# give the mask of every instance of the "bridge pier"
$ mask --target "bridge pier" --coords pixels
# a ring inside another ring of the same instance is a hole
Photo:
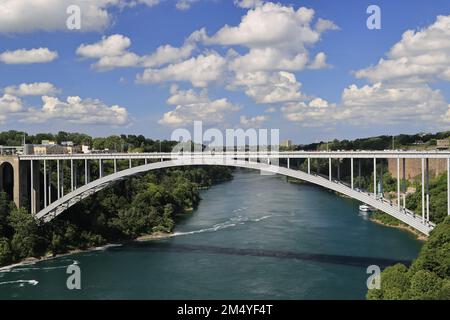
[[[354,187],[354,158],[349,159],[351,160],[351,188],[353,191]]]
[[[330,156],[329,161],[329,181],[333,180],[332,179],[332,161]]]
[[[400,158],[397,158],[397,206],[399,211],[401,210],[400,199]]]
[[[373,161],[373,175],[374,181],[373,179],[374,189],[374,193],[375,199],[377,196],[377,167],[376,158],[374,158]]]
[[[425,160],[423,157],[421,160],[421,185],[422,191],[421,195],[422,211],[422,223],[426,222],[425,221]]]
[[[450,158],[448,158],[447,161],[447,206],[448,214],[450,217]]]

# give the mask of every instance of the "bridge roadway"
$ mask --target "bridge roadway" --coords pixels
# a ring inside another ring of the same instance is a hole
[[[254,152],[229,151],[225,152],[180,153],[116,153],[112,154],[104,153],[52,155],[20,155],[20,161],[31,161],[31,171],[33,171],[33,161],[44,161],[44,172],[46,161],[57,161],[59,169],[59,162],[71,161],[71,178],[73,182],[73,160],[85,160],[85,166],[86,184],[78,188],[72,183],[72,190],[67,194],[60,195],[60,186],[58,177],[58,199],[54,202],[47,205],[46,201],[42,210],[32,210],[36,218],[48,222],[82,199],[106,187],[115,182],[130,176],[153,170],[178,166],[219,165],[247,168],[288,176],[315,184],[345,195],[367,204],[396,218],[423,233],[428,235],[435,226],[430,220],[428,186],[428,159],[447,159],[447,167],[450,172],[450,151],[406,151],[388,150],[384,151],[338,151]],[[422,214],[420,217],[410,210],[401,207],[400,192],[400,159],[422,159]],[[397,203],[394,205],[377,195],[377,159],[397,159]],[[354,159],[373,159],[373,193],[365,192],[354,188]],[[351,184],[347,185],[332,178],[332,159],[351,159]],[[329,164],[328,178],[311,173],[311,159],[329,159]],[[99,161],[100,177],[93,181],[89,181],[89,174],[88,163],[93,160]],[[308,167],[307,172],[290,169],[290,159],[307,159]],[[102,163],[107,160],[114,160],[114,173],[103,177],[102,172]],[[117,160],[129,160],[129,168],[118,172],[117,167]],[[132,167],[132,160],[144,160],[144,165]],[[279,165],[278,159],[286,159],[286,168]],[[450,192],[448,192],[448,211],[450,215]],[[448,190],[450,190],[450,176],[448,182]],[[32,203],[36,204],[36,200],[32,198]]]

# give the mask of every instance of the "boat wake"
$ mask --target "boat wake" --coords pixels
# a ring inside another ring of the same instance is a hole
[[[182,232],[175,232],[172,236],[172,237],[189,235],[202,233],[209,232],[214,232],[222,230],[229,228],[235,227],[238,225],[242,225],[249,222],[259,222],[269,218],[273,216],[271,215],[267,215],[265,216],[256,218],[252,218],[243,216],[239,216],[233,217],[226,221],[225,222],[214,225],[211,227],[197,230]]]
[[[16,280],[12,281],[0,282],[0,285],[15,284],[19,284],[20,287],[22,287],[26,285],[27,284],[35,286],[39,283],[37,280]]]

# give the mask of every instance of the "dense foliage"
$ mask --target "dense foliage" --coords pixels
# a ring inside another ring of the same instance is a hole
[[[450,299],[450,217],[447,217],[446,209],[447,207],[447,193],[446,189],[447,177],[446,173],[430,181],[430,196],[433,200],[430,210],[430,219],[439,223],[432,232],[429,238],[423,247],[418,257],[409,268],[401,264],[386,268],[381,275],[381,290],[369,290],[367,294],[367,299]],[[417,191],[407,197],[407,207],[419,212],[421,211],[421,189],[419,185]],[[383,214],[377,213],[375,218],[391,225],[399,225],[398,221]]]
[[[47,254],[54,254],[66,252],[73,249],[84,248],[102,245],[110,242],[121,241],[133,239],[142,235],[157,232],[172,232],[176,215],[196,207],[200,200],[198,188],[202,186],[207,186],[220,181],[232,179],[229,168],[219,167],[197,168],[158,171],[125,180],[86,199],[69,209],[51,223],[39,226],[32,215],[23,208],[17,209],[9,200],[5,193],[0,193],[0,265],[11,263],[27,257],[38,257]]]
[[[427,241],[424,245],[418,257],[408,269],[404,264],[399,264],[386,268],[381,275],[381,289],[373,289],[368,291],[367,298],[373,300],[389,299],[400,300],[411,299],[415,300],[432,299],[450,299],[450,217],[447,217],[444,221],[440,223],[432,233]]]

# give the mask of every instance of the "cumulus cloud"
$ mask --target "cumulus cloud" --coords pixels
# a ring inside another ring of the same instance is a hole
[[[141,74],[137,76],[137,83],[161,83],[175,81],[186,81],[191,82],[194,87],[206,87],[211,82],[218,81],[223,73],[226,65],[226,60],[216,52],[208,52],[178,63],[172,64],[160,69],[147,69]]]
[[[326,32],[324,31],[331,30],[339,30],[339,27],[333,22],[332,21],[320,18],[319,18],[316,23],[315,28],[319,33]]]
[[[360,70],[355,73],[356,77],[361,78],[366,78],[373,83],[388,81],[397,81],[417,83],[424,83],[438,79],[450,81],[450,15],[448,16],[438,16],[435,22],[427,28],[419,31],[409,30],[404,33],[401,40],[393,46],[387,55],[387,59],[381,59],[376,65]]]
[[[69,96],[66,101],[62,101],[55,97],[42,96],[43,105],[40,109],[30,108],[23,116],[23,122],[32,123],[44,123],[48,121],[53,121],[57,120],[74,124],[95,125],[106,125],[119,126],[128,124],[130,121],[128,113],[126,109],[118,105],[108,106],[97,99],[83,99],[77,96]]]
[[[315,98],[308,103],[304,102],[291,102],[284,105],[281,110],[285,118],[290,121],[296,122],[300,122],[304,127],[321,126],[327,123],[331,122],[335,120],[334,116],[336,112],[336,105],[328,103],[329,102],[320,98]]]
[[[267,116],[263,115],[258,115],[254,117],[248,117],[244,115],[240,116],[240,124],[247,127],[260,127],[268,118]]]
[[[21,99],[17,97],[7,93],[6,93],[1,97],[0,98],[0,110],[2,114],[5,113],[12,113],[21,111],[23,106]]]
[[[81,27],[80,32],[101,31],[111,25],[113,18],[111,14],[108,10],[113,7],[125,8],[126,7],[133,7],[140,4],[150,6],[155,6],[161,1],[157,0],[54,0],[29,0],[25,1],[9,0],[2,0],[0,7],[0,33],[18,33],[40,31],[67,31],[66,21],[68,17],[67,10],[69,6],[75,5],[79,7],[82,14]]]
[[[35,96],[50,95],[54,95],[60,93],[60,90],[56,89],[53,84],[46,82],[38,82],[36,83],[23,83],[19,85],[15,86],[9,86],[4,89],[4,93],[17,96]]]
[[[281,109],[287,120],[301,123],[305,126],[321,126],[331,123],[344,123],[359,126],[382,124],[389,125],[404,123],[419,123],[431,128],[441,127],[449,123],[449,107],[440,91],[431,89],[428,85],[419,84],[414,86],[407,85],[401,86],[379,83],[372,85],[359,86],[351,85],[343,90],[341,102],[338,106],[320,98],[315,98],[308,103],[288,103]]]
[[[200,0],[178,0],[176,4],[176,8],[180,10],[186,10],[190,9],[193,4],[199,1]]]
[[[303,94],[300,91],[301,84],[296,80],[296,76],[291,73],[282,71],[274,73],[263,72],[259,72],[241,73],[237,73],[232,86],[237,87],[245,87],[245,93],[257,103],[270,103],[268,104],[299,100],[304,98]]]
[[[108,37],[104,37],[98,42],[91,44],[83,44],[77,49],[76,54],[84,58],[97,59],[99,60],[91,66],[98,71],[104,71],[122,67],[156,67],[181,60],[190,56],[196,46],[193,40],[197,35],[197,33],[187,39],[183,46],[179,48],[173,47],[169,45],[165,45],[158,47],[156,51],[149,55],[140,56],[128,50],[132,43],[128,37],[119,34],[115,34]]]
[[[262,0],[234,0],[234,4],[239,7],[247,9],[254,8],[263,4],[265,2]]]
[[[326,20],[319,20],[316,28],[312,27],[315,10],[303,7],[296,10],[292,7],[268,2],[248,11],[237,26],[224,26],[215,34],[205,39],[205,43],[211,45],[234,46],[242,46],[250,49],[245,55],[237,55],[230,64],[231,70],[250,71],[299,71],[305,68],[309,60],[308,48],[318,42],[321,38],[321,32],[338,29],[333,22]]]
[[[315,57],[314,59],[308,66],[309,69],[323,69],[328,67],[327,63],[326,62],[326,54],[322,52],[319,52]]]
[[[9,115],[13,115],[21,111],[23,107],[23,104],[20,98],[17,97],[7,93],[6,93],[2,96],[0,96],[0,123],[4,123],[7,119]]]
[[[55,51],[51,51],[47,48],[39,48],[35,49],[31,49],[29,50],[25,49],[21,49],[13,51],[6,51],[0,54],[0,61],[6,64],[23,64],[42,63],[46,63],[50,62],[54,60],[58,57],[58,53]]]
[[[226,120],[227,115],[240,109],[238,105],[233,104],[225,98],[221,99],[213,100],[209,97],[205,88],[199,92],[192,90],[183,91],[178,89],[176,86],[171,88],[172,95],[167,102],[172,105],[175,105],[175,109],[164,114],[163,118],[159,122],[160,124],[174,126],[191,123],[194,121],[202,121],[206,124],[223,124]]]

